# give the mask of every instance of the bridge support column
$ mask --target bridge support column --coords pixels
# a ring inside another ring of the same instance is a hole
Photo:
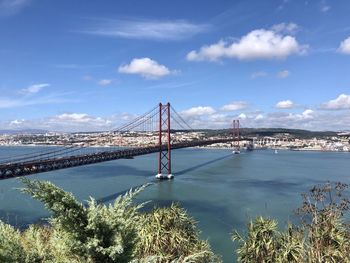
[[[158,168],[158,173],[155,178],[162,179],[172,179],[173,177],[171,170],[171,140],[170,131],[171,127],[170,122],[171,117],[170,116],[170,102],[163,106],[161,102],[159,105],[159,145]]]
[[[240,152],[240,125],[239,120],[233,120],[233,138],[234,142],[233,147],[233,153],[235,154],[239,154]]]

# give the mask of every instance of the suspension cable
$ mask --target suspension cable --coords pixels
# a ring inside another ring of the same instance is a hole
[[[88,147],[89,146],[79,146],[81,147],[74,146],[70,146],[63,149],[62,149],[44,152],[40,151],[37,151],[33,153],[23,154],[21,154],[9,157],[2,159],[0,159],[1,164],[3,164],[5,160],[6,161],[16,162],[17,161],[24,161],[29,160],[40,157],[45,157],[41,159],[43,159],[47,158],[52,155],[57,154],[59,153],[62,157],[66,154],[71,153],[75,151],[84,149]],[[121,131],[119,132],[130,130],[143,124],[147,121],[151,119],[159,113],[153,111],[157,110],[158,106],[155,106],[154,108],[142,115],[136,118],[130,122],[126,124],[123,125],[117,129],[111,132],[116,132]],[[153,115],[149,116],[148,115],[152,114]]]

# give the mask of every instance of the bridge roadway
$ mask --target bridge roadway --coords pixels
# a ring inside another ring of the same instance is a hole
[[[161,148],[158,146],[152,146],[154,147],[134,148],[112,151],[108,151],[89,154],[75,155],[64,157],[53,158],[47,159],[33,160],[25,162],[9,163],[0,165],[0,180],[7,179],[34,174],[56,170],[79,166],[103,162],[120,159],[126,159],[142,155],[159,152]],[[205,146],[217,143],[225,143],[233,141],[233,139],[216,139],[214,140],[201,140],[182,143],[176,143],[171,145],[171,150],[199,146]],[[162,149],[165,150],[167,146],[163,144]]]

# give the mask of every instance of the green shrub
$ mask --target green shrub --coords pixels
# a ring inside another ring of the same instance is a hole
[[[260,217],[248,225],[247,233],[247,237],[242,237],[236,230],[232,236],[233,241],[237,241],[239,245],[236,251],[239,262],[260,262],[264,263],[271,262],[310,262],[327,263],[350,262],[350,236],[349,225],[343,222],[343,214],[349,210],[349,200],[343,197],[343,192],[348,186],[340,183],[332,184],[329,183],[322,186],[316,186],[310,190],[309,194],[303,194],[303,205],[296,211],[301,219],[301,227],[289,225],[287,230],[283,232],[277,231],[277,222],[273,220]]]
[[[17,262],[25,262],[25,253],[21,243],[21,235],[19,231],[14,229],[12,226],[6,224],[1,221],[0,222],[0,262],[16,263]]]
[[[50,228],[44,226],[32,225],[28,229],[23,232],[21,236],[21,244],[23,248],[25,256],[25,262],[31,263],[50,262],[54,262],[54,258],[52,254],[52,247],[51,238],[52,232]]]
[[[163,208],[157,208],[149,213],[143,215],[143,224],[139,231],[140,239],[137,249],[138,257],[142,258],[154,255],[158,255],[156,262],[170,262],[176,260],[183,260],[177,262],[199,262],[206,263],[219,262],[219,260],[211,251],[209,243],[198,238],[200,233],[196,227],[196,223],[186,212],[186,211],[177,204],[173,204],[169,207]]]
[[[140,220],[140,216],[137,210],[143,205],[137,206],[132,205],[132,198],[145,188],[143,186],[135,191],[130,191],[126,194],[117,198],[113,205],[108,206],[101,204],[97,204],[95,200],[91,199],[86,207],[81,203],[77,201],[71,193],[68,193],[48,182],[32,181],[24,180],[26,187],[23,191],[30,194],[35,198],[43,202],[46,208],[52,212],[51,224],[55,232],[55,236],[59,243],[64,254],[76,255],[87,261],[108,263],[113,262],[127,263],[131,261],[135,247],[137,243],[137,227]]]
[[[208,243],[199,239],[199,233],[193,219],[189,217],[185,210],[176,205],[166,208],[157,208],[148,213],[142,213],[138,211],[143,205],[134,205],[131,200],[147,186],[144,186],[118,197],[112,205],[99,204],[92,198],[86,206],[76,200],[72,194],[68,193],[49,182],[31,181],[25,179],[23,182],[26,186],[22,191],[29,194],[34,198],[44,203],[45,207],[53,213],[49,221],[49,226],[32,225],[22,233],[11,226],[0,221],[0,262],[13,263],[108,263],[116,262],[121,263],[131,262],[136,263],[165,262],[180,263],[215,262],[219,261],[211,251]]]
[[[256,262],[266,263],[283,262],[303,262],[304,255],[303,238],[303,234],[289,225],[287,231],[282,233],[277,230],[277,223],[275,220],[259,217],[252,221],[248,224],[247,231],[248,233],[246,238],[242,237],[236,230],[232,236],[233,241],[237,241],[240,245],[236,251],[239,262],[249,263]]]

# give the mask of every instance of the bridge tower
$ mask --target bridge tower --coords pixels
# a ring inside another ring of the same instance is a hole
[[[159,104],[159,145],[158,168],[158,173],[155,178],[162,179],[172,179],[173,177],[171,170],[171,138],[170,134],[171,126],[170,122],[171,118],[170,113],[171,109],[169,101],[166,105]]]
[[[235,154],[239,154],[240,152],[240,124],[239,120],[233,120],[233,131],[232,129],[233,137],[233,153]]]

